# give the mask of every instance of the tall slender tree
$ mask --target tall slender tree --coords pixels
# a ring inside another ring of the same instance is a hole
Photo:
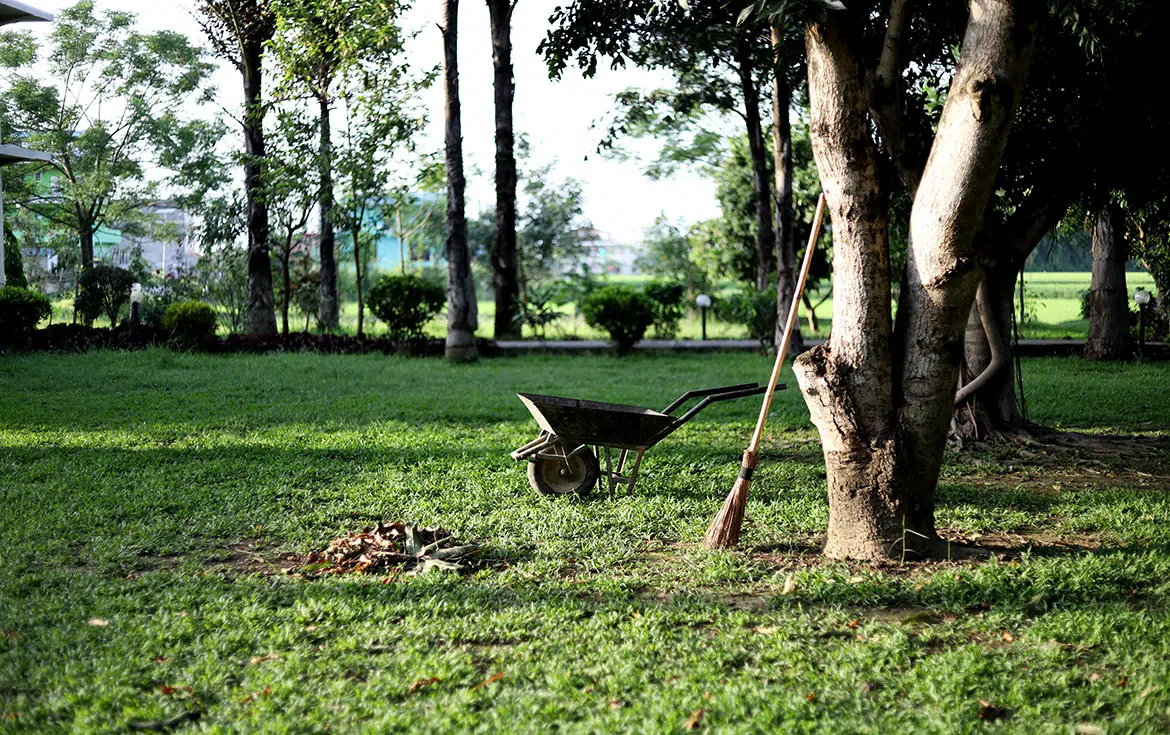
[[[447,183],[448,330],[445,351],[448,360],[463,362],[475,360],[477,356],[475,333],[478,325],[476,299],[467,238],[467,226],[465,212],[465,181],[463,163],[458,66],[458,0],[444,0],[441,28],[444,52],[443,72],[445,95],[445,138]],[[515,261],[515,215],[512,211],[512,248]],[[508,133],[510,137],[510,96],[509,92]],[[514,199],[515,175],[513,159],[513,195]],[[497,338],[500,333],[497,316]]]
[[[1126,282],[1126,262],[1128,258],[1125,240],[1125,222],[1120,204],[1115,201],[1108,201],[1101,204],[1092,215],[1092,263],[1091,286],[1088,296],[1090,330],[1084,353],[1087,359],[1123,360],[1130,352],[1128,297]]]
[[[247,299],[247,328],[250,335],[276,334],[275,304],[269,244],[270,234],[268,207],[264,190],[266,151],[263,123],[267,110],[263,97],[263,64],[268,42],[272,39],[275,28],[275,18],[269,0],[203,0],[199,6],[200,23],[216,52],[233,64],[242,75],[244,91],[244,109],[241,121],[245,140],[244,163],[244,183],[247,200],[248,258]]]
[[[495,154],[496,226],[491,257],[496,309],[494,328],[495,339],[519,338],[519,317],[520,295],[516,223],[517,170],[513,118],[515,83],[512,63],[511,22],[516,0],[487,0],[490,22],[493,56],[495,120]]]

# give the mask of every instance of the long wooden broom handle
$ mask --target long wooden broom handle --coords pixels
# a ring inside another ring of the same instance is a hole
[[[780,345],[778,345],[776,359],[770,378],[754,433],[747,451],[753,456],[757,454],[765,424],[768,416],[778,380],[785,360],[787,350],[798,315],[799,306],[812,260],[813,253],[820,233],[826,201],[824,193],[819,196],[812,229]]]

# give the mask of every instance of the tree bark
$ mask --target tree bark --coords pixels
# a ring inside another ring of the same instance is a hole
[[[769,272],[776,242],[772,219],[772,208],[766,152],[759,109],[760,105],[759,93],[754,76],[755,67],[750,46],[746,41],[739,44],[736,51],[736,62],[745,109],[745,118],[749,148],[752,160],[753,180],[757,226],[757,288],[762,290],[767,288]]]
[[[463,165],[457,48],[458,30],[458,0],[444,0],[442,26],[444,50],[445,120],[445,144],[448,204],[446,213],[448,234],[446,244],[448,268],[448,330],[444,354],[450,361],[463,362],[475,360],[477,356],[475,332],[478,327],[476,297],[467,238],[465,210],[465,178]],[[512,159],[513,202],[514,207],[515,171]],[[508,134],[511,138],[509,93]],[[493,12],[493,40],[495,36],[496,19]],[[500,334],[499,312],[495,330]],[[500,150],[497,146],[497,167],[500,162]],[[497,176],[497,195],[501,192]],[[515,241],[513,228],[513,259]],[[497,289],[497,309],[500,294]],[[497,86],[497,106],[499,97]]]
[[[319,197],[319,220],[320,292],[319,321],[326,330],[338,329],[340,312],[335,230],[332,215],[334,204],[333,166],[329,96],[319,91],[317,98],[319,109],[320,130],[319,173],[320,178]]]
[[[873,559],[925,555],[935,548],[934,496],[953,404],[963,344],[963,334],[981,276],[976,235],[990,198],[1033,45],[1034,19],[1007,0],[973,0],[960,57],[911,212],[907,275],[899,305],[898,330],[891,341],[889,252],[885,199],[879,189],[876,156],[870,130],[859,39],[863,17],[850,11],[833,12],[825,22],[811,23],[806,33],[813,149],[834,220],[834,322],[830,343],[804,353],[795,363],[798,381],[823,442],[831,510],[825,554],[835,558]]]
[[[281,307],[281,334],[287,337],[289,333],[289,312],[291,296],[291,275],[290,270],[291,248],[291,243],[287,242],[282,252],[280,261],[281,265],[282,290]]]
[[[1084,353],[1085,359],[1106,360],[1126,359],[1130,353],[1128,298],[1125,268],[1127,254],[1123,234],[1124,223],[1119,205],[1110,201],[1093,213],[1092,258],[1092,278],[1088,301],[1090,327]]]
[[[358,313],[357,334],[359,338],[364,336],[364,304],[363,281],[364,276],[360,245],[361,230],[355,227],[351,232],[355,270],[355,283]],[[360,216],[356,221],[361,221]]]
[[[797,269],[797,260],[793,221],[792,187],[793,183],[790,112],[791,94],[783,66],[782,35],[778,22],[774,21],[771,27],[771,40],[774,52],[773,92],[772,97],[773,127],[772,125],[775,182],[774,193],[774,212],[777,274],[777,324],[774,343],[780,343],[787,313],[795,296]],[[790,339],[791,354],[798,354],[805,349],[798,322]]]
[[[513,107],[514,93],[514,76],[511,58],[511,18],[514,0],[487,0],[490,18],[493,53],[494,81],[496,163],[496,230],[493,241],[492,262],[496,309],[494,331],[495,339],[516,339],[520,337],[519,311],[520,289],[516,227],[516,207],[517,171],[514,149]]]
[[[82,225],[79,232],[81,259],[81,269],[86,270],[93,267],[94,253],[94,231],[92,227],[87,225]]]
[[[255,336],[277,333],[269,242],[269,216],[264,187],[263,171],[266,153],[263,126],[265,111],[262,98],[263,43],[249,41],[243,44],[242,53],[245,101],[244,130],[246,155],[244,184],[247,198],[248,250],[247,287],[247,306],[248,334]]]

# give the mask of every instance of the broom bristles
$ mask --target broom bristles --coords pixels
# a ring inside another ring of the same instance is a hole
[[[757,456],[745,451],[741,472],[719,512],[713,520],[703,539],[702,546],[707,549],[730,548],[738,544],[751,482],[751,474],[757,464]]]

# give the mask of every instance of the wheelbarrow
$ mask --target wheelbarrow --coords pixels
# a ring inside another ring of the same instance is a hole
[[[528,483],[540,495],[587,494],[603,477],[611,495],[620,484],[633,489],[644,453],[690,420],[712,403],[764,394],[766,387],[752,383],[715,388],[688,391],[659,412],[648,408],[526,393],[517,394],[540,427],[540,436],[511,453],[512,459],[528,461]],[[696,398],[703,399],[677,418],[671,414],[689,401]],[[600,465],[602,455],[606,461],[604,471]]]

